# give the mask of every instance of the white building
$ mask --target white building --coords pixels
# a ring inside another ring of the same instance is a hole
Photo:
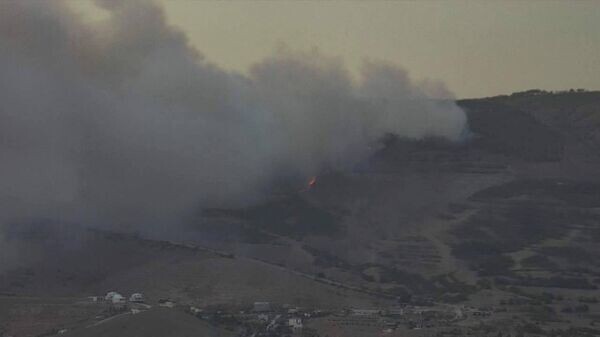
[[[294,330],[302,329],[303,327],[302,319],[300,318],[289,318],[288,321],[288,326]]]
[[[113,295],[111,299],[112,304],[124,304],[126,301],[125,297],[117,293]]]
[[[159,306],[164,307],[170,308],[174,308],[175,306],[175,302],[169,299],[162,299],[160,300],[159,301]]]
[[[361,316],[372,316],[381,314],[381,311],[377,309],[352,309],[351,312],[352,315]]]
[[[112,291],[108,293],[107,293],[105,297],[105,301],[110,304],[111,308],[114,309],[120,309],[118,310],[125,308],[126,304],[126,298],[117,292]]]
[[[130,302],[139,303],[143,303],[144,301],[144,296],[140,293],[135,293],[131,295],[129,299]]]
[[[105,300],[109,302],[112,302],[113,297],[116,295],[122,296],[120,294],[114,291],[112,291],[108,292],[105,296]]]
[[[190,312],[195,315],[201,314],[205,311],[202,309],[198,308],[194,306],[191,306],[190,308]]]

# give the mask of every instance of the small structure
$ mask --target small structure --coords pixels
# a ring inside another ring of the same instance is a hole
[[[376,309],[352,309],[351,312],[352,315],[361,316],[371,316],[380,315],[381,313],[381,311]]]
[[[169,299],[161,299],[157,302],[159,302],[159,306],[164,307],[172,308],[175,307],[175,302]]]
[[[399,317],[403,316],[406,312],[404,308],[400,307],[393,307],[385,311],[385,315],[388,316],[395,317]]]
[[[112,303],[113,308],[118,309],[124,309],[126,305],[125,297],[124,297],[120,294],[115,294],[112,298],[111,305]]]
[[[394,332],[394,329],[390,328],[385,328],[382,330],[382,334],[385,335],[390,334]]]
[[[203,309],[193,306],[190,307],[190,312],[195,315],[201,315],[204,311]]]
[[[118,293],[113,291],[110,292],[105,295],[105,301],[110,305],[110,309],[113,310],[118,310],[116,311],[123,310],[126,306],[126,301],[125,297]]]
[[[105,295],[105,301],[112,302],[113,297],[116,295],[122,296],[120,294],[114,291],[111,291],[109,292]]]
[[[144,296],[140,293],[135,293],[130,296],[129,301],[135,303],[143,303],[144,301]]]
[[[255,302],[253,306],[253,311],[256,312],[268,312],[272,311],[270,302]]]
[[[111,303],[114,305],[116,305],[125,304],[126,300],[123,296],[117,293],[118,294],[113,295],[111,299]]]
[[[303,328],[303,323],[301,318],[296,317],[294,318],[289,318],[288,321],[288,326],[294,330],[299,330]]]
[[[491,316],[491,312],[487,311],[480,310],[476,310],[472,312],[472,315],[478,317],[486,317]]]

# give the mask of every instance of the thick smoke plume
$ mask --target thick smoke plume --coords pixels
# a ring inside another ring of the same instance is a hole
[[[200,205],[232,205],[258,200],[274,181],[283,177],[308,177],[325,168],[345,169],[364,159],[373,152],[381,136],[389,132],[408,137],[440,136],[458,140],[466,126],[466,116],[452,101],[431,99],[431,91],[446,93],[441,85],[417,85],[410,80],[404,70],[389,64],[365,63],[359,80],[353,80],[340,60],[316,53],[278,52],[255,65],[245,74],[224,70],[204,59],[200,52],[190,46],[184,33],[167,24],[162,9],[154,3],[142,1],[97,1],[111,15],[105,22],[90,24],[59,1],[9,1],[0,1],[0,223],[46,218],[114,226],[169,225],[178,222]]]

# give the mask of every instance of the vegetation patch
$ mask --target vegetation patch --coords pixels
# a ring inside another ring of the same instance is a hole
[[[512,277],[496,277],[494,282],[498,285],[505,285],[503,286],[511,285],[515,286],[538,287],[564,288],[567,289],[596,289],[599,287],[589,282],[588,278],[578,277],[571,277],[553,276],[548,278],[527,276],[516,276]]]
[[[564,140],[561,135],[537,121],[534,117],[524,111],[493,99],[485,100],[462,100],[457,102],[467,113],[470,128],[475,136],[473,141],[488,151],[521,158],[530,161],[555,161],[561,159],[564,148]]]
[[[548,270],[558,270],[558,265],[546,256],[537,254],[533,255],[525,258],[520,261],[521,266],[528,268],[536,268]]]
[[[553,179],[520,179],[499,185],[490,187],[474,194],[470,199],[481,201],[522,197],[538,200],[547,200],[560,202],[573,207],[591,208],[600,206],[600,183],[585,181],[555,180]],[[588,213],[583,212],[579,216],[584,216]]]
[[[318,207],[297,195],[292,195],[274,199],[259,205],[242,209],[211,209],[203,211],[203,215],[209,217],[230,217],[245,221],[249,227],[266,232],[278,235],[300,239],[306,236],[314,235],[319,236],[338,237],[344,234],[343,227],[339,220],[339,216],[333,213]],[[252,239],[256,234],[249,232],[252,230],[247,228],[246,232]],[[264,237],[259,240],[269,239]]]
[[[560,246],[558,247],[542,247],[539,249],[539,253],[547,256],[559,258],[564,260],[571,264],[588,263],[595,263],[596,260],[593,255],[584,249],[579,247],[571,246]]]

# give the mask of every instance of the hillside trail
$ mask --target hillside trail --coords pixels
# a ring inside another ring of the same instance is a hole
[[[460,280],[474,285],[478,278],[475,272],[470,270],[467,265],[452,254],[452,249],[446,242],[448,234],[446,230],[464,221],[474,214],[477,210],[472,210],[464,212],[454,220],[450,221],[441,219],[433,216],[427,226],[422,226],[420,234],[428,239],[435,247],[440,257],[437,274],[453,274]]]

